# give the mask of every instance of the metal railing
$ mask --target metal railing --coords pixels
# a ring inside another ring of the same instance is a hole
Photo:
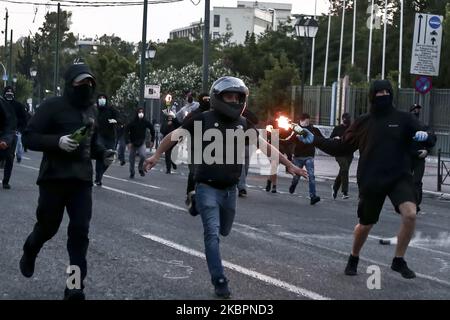
[[[450,177],[450,153],[441,152],[441,148],[438,151],[438,164],[437,187],[437,191],[440,192],[442,191],[442,185],[450,185],[450,183],[445,183],[446,179]]]

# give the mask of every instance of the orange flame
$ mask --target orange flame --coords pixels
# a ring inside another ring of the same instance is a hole
[[[283,129],[288,130],[290,127],[291,120],[284,116],[280,116],[280,117],[276,119],[277,123],[278,123],[278,127]]]

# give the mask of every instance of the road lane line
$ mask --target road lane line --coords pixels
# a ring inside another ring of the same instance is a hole
[[[118,189],[110,187],[104,185],[103,184],[102,189],[106,189],[115,192],[132,197],[140,199],[146,201],[159,204],[170,208],[186,212],[187,209],[182,207],[178,206],[165,202],[154,199],[139,195],[133,193]]]
[[[113,176],[107,175],[103,175],[103,177],[106,177],[110,179],[126,182],[130,183],[147,187],[157,189],[163,189],[163,188],[156,186],[147,184],[134,181],[128,180],[129,179],[118,178]]]
[[[330,298],[321,295],[315,292],[293,285],[283,281],[260,273],[235,264],[228,262],[224,260],[222,265],[227,268],[237,272],[261,281],[273,286],[275,286],[290,292],[315,300],[330,300]],[[193,256],[206,260],[205,255],[198,251],[189,248],[171,241],[164,239],[152,234],[144,234],[137,232],[141,236],[148,239]]]

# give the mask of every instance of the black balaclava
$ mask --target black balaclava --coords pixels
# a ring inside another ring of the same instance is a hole
[[[92,73],[89,68],[86,64],[72,64],[67,70],[64,76],[65,82],[65,87],[64,94],[68,99],[73,106],[84,109],[92,105],[93,105],[93,96],[95,89],[96,84],[95,79]],[[91,76],[92,86],[85,84],[78,86],[73,86],[73,82],[76,77],[82,74],[88,74]]]
[[[4,89],[3,93],[3,97],[8,101],[10,101],[14,100],[15,95],[14,94],[14,90],[12,86],[6,86]]]
[[[389,113],[393,108],[393,90],[391,84],[388,80],[374,80],[371,84],[369,91],[369,100],[371,105],[370,108],[370,112],[375,115],[381,115]],[[381,91],[386,89],[389,93],[389,95],[376,97],[376,93]]]

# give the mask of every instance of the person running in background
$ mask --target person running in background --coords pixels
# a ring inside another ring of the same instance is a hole
[[[336,178],[332,187],[332,198],[335,199],[337,198],[337,193],[342,186],[342,199],[348,199],[349,197],[348,193],[349,183],[349,172],[350,168],[353,158],[353,153],[348,155],[340,157],[335,157],[336,160],[339,166],[339,172]],[[334,128],[329,138],[336,139],[342,139],[345,132],[351,125],[351,117],[349,113],[344,113],[342,116],[342,123]]]

